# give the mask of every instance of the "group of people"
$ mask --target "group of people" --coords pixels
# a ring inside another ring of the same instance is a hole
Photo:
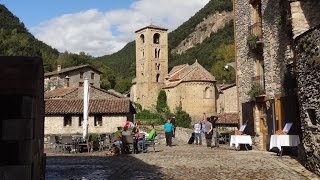
[[[153,124],[149,125],[151,129],[149,133],[141,132],[139,130],[139,126],[132,126],[127,123],[126,122],[124,127],[118,127],[116,132],[113,133],[113,144],[114,144],[119,147],[120,147],[122,152],[127,152],[131,151],[127,148],[129,147],[123,147],[123,136],[132,136],[134,139],[134,147],[133,151],[136,153],[144,151],[146,151],[147,148],[149,144],[157,135],[156,129],[155,129]],[[132,127],[132,131],[131,131],[128,129]]]
[[[217,117],[213,117],[207,118],[205,113],[203,113],[203,115],[202,120],[194,124],[194,140],[196,145],[202,145],[202,133],[205,137],[206,141],[207,148],[208,147],[212,148],[212,139],[216,140],[216,136],[215,123],[217,121]],[[215,146],[217,146],[218,145],[216,141],[215,142]]]

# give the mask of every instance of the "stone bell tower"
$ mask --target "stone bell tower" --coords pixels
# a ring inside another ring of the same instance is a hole
[[[165,77],[168,73],[168,38],[167,29],[158,26],[150,25],[135,31],[136,53],[136,77],[133,83],[133,86],[131,90],[133,96],[132,99],[135,102],[141,104],[143,109],[151,110],[155,108],[158,94],[162,87],[165,81]]]

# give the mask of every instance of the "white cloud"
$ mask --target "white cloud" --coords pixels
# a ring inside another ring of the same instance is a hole
[[[130,5],[130,8],[126,9],[121,9],[104,12],[99,11],[96,9],[92,9],[82,12],[71,14],[66,14],[49,20],[31,28],[31,32],[39,39],[41,40],[62,52],[66,50],[70,52],[78,53],[82,51],[90,54],[94,56],[100,56],[113,53],[119,50],[130,41],[134,40],[134,31],[152,23],[153,24],[167,28],[172,31],[192,16],[206,4],[209,0],[139,0]],[[113,33],[115,29],[117,32]]]

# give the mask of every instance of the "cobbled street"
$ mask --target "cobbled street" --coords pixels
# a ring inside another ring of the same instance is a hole
[[[276,153],[252,150],[246,151],[237,151],[226,145],[221,146],[218,148],[209,149],[204,146],[199,146],[176,142],[177,146],[169,147],[161,145],[156,145],[156,152],[150,151],[148,153],[113,156],[106,156],[105,152],[101,152],[70,154],[55,154],[47,152],[46,179],[50,180],[55,179],[151,179],[230,179],[285,179],[292,180],[315,179],[320,179],[320,178],[307,170],[294,159],[289,156],[285,156],[281,159]]]

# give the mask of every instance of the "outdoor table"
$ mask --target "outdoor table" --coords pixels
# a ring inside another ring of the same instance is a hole
[[[252,143],[252,140],[250,135],[231,135],[230,143],[230,147],[232,147],[234,143],[236,149],[238,149],[240,143],[241,144],[246,144],[244,145],[249,144],[251,147]],[[247,150],[248,150],[246,146],[245,146]]]
[[[295,147],[299,145],[300,143],[300,139],[298,135],[271,135],[270,145],[270,149],[274,148],[272,147],[277,147],[279,149],[280,153],[280,157],[282,157],[283,147]]]

